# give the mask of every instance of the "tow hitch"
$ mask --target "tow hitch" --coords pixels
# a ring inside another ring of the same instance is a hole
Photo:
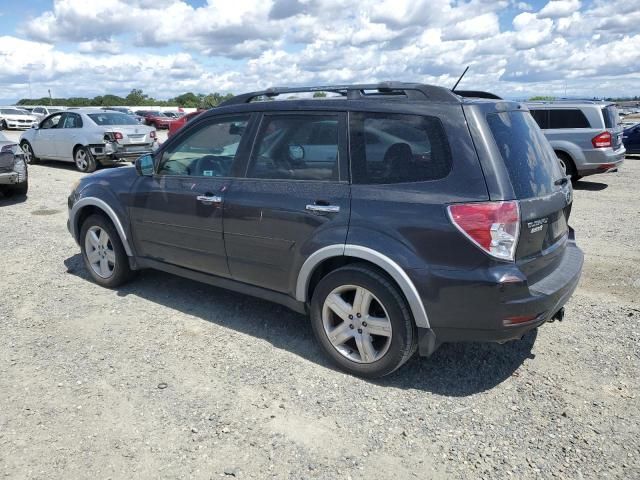
[[[564,307],[563,307],[557,311],[548,321],[550,323],[555,321],[556,320],[561,321],[563,320],[565,311],[564,312]]]

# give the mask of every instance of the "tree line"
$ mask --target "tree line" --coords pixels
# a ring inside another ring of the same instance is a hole
[[[71,107],[94,106],[170,106],[192,108],[211,108],[232,97],[232,93],[224,94],[216,92],[207,94],[188,92],[166,100],[158,100],[146,94],[140,89],[133,89],[129,94],[124,97],[111,94],[102,95],[91,98],[83,97],[55,98],[45,97],[34,99],[22,99],[17,102],[17,105],[51,105]]]

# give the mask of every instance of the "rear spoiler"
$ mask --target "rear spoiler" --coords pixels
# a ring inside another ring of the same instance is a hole
[[[492,93],[483,91],[467,90],[456,90],[452,92],[462,97],[469,98],[484,98],[489,99],[502,100],[502,98]]]

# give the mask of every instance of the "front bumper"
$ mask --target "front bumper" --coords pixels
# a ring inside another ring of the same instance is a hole
[[[20,182],[20,175],[16,172],[10,172],[6,173],[0,173],[0,185],[10,185],[15,184]]]
[[[37,125],[37,122],[27,123],[17,122],[13,121],[5,120],[8,129],[27,130],[31,128],[36,125]]]
[[[515,264],[499,266],[493,269],[482,269],[469,271],[433,270],[425,274],[425,284],[414,278],[414,284],[420,285],[419,289],[425,305],[430,323],[430,331],[420,332],[419,339],[420,353],[429,355],[439,343],[466,341],[501,342],[520,338],[527,332],[550,320],[567,302],[577,287],[581,275],[584,256],[582,251],[573,240],[568,240],[561,258],[553,270],[534,283],[529,284]],[[502,282],[502,278],[512,277],[518,273],[523,280],[519,282]],[[520,317],[530,319],[525,322],[508,325],[506,320]]]

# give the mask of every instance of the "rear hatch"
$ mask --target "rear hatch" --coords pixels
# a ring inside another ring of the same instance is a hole
[[[620,119],[616,105],[609,105],[602,108],[602,112],[605,128],[612,134],[612,145],[615,151],[616,150],[622,147],[623,127],[620,123]]]
[[[552,148],[526,108],[507,111],[497,111],[486,113],[485,119],[489,134],[485,137],[494,157],[499,153],[505,168],[495,168],[496,175],[503,177],[501,182],[503,187],[500,192],[491,193],[492,200],[518,200],[520,215],[519,239],[515,254],[515,261],[531,283],[538,281],[556,268],[562,259],[570,232],[568,224],[572,201],[571,183],[564,177],[557,158]]]

